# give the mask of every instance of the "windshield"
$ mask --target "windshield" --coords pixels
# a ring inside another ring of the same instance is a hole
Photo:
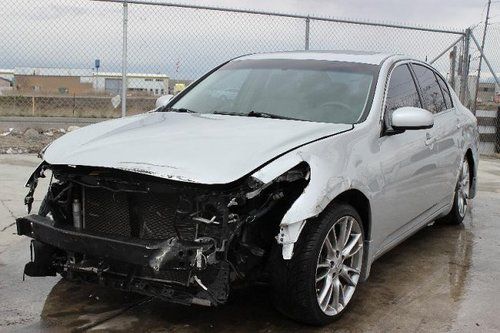
[[[169,109],[201,113],[211,113],[270,117],[320,122],[353,124],[364,120],[371,104],[378,66],[365,64],[312,60],[274,60],[233,60],[212,73],[189,90],[174,103],[169,105]]]

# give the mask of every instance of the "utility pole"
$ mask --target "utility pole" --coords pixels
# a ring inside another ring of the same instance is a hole
[[[489,16],[491,3],[491,0],[488,0],[487,9],[484,27],[483,33],[483,37],[481,45],[480,56],[479,60],[477,76],[476,81],[476,85],[474,103],[473,113],[476,114],[477,102],[479,88],[480,78],[481,68],[484,51],[485,42],[487,29],[488,25]]]
[[[460,90],[460,94],[459,94],[462,104],[467,105],[470,98],[467,96],[469,95],[468,90],[468,82],[469,68],[470,60],[469,53],[470,49],[471,29],[469,28],[465,30],[464,38],[463,53],[461,56],[461,71]]]
[[[452,87],[455,91],[456,88],[455,86],[456,66],[457,46],[455,45],[450,53],[450,75],[449,82]]]

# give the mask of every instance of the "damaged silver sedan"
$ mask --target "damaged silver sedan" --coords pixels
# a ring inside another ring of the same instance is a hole
[[[478,133],[476,119],[460,102],[444,78],[427,64],[401,56],[367,53],[313,52],[287,52],[242,56],[217,67],[162,106],[149,113],[104,122],[76,130],[53,142],[41,152],[43,161],[26,183],[30,190],[25,200],[30,211],[38,179],[50,173],[50,187],[38,213],[17,219],[18,234],[32,237],[32,261],[25,265],[26,276],[46,276],[59,274],[68,280],[83,281],[150,295],[175,303],[214,306],[226,303],[237,280],[269,283],[276,307],[287,316],[308,324],[325,325],[345,310],[361,281],[367,278],[373,261],[431,221],[439,219],[461,224],[476,187]]]

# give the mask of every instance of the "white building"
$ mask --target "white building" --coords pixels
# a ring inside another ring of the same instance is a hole
[[[127,73],[127,81],[128,92],[133,93],[155,95],[162,95],[167,93],[169,81],[168,75],[160,74]],[[110,94],[116,94],[120,93],[122,84],[121,73],[113,72],[98,72],[100,73],[95,73],[93,79],[94,89],[99,92],[104,92]]]
[[[6,80],[8,80],[12,82],[14,77],[14,70],[10,69],[0,69],[0,78],[2,78]]]
[[[0,69],[0,95],[2,95],[13,90],[12,84],[13,86],[14,71],[12,70],[4,69]]]

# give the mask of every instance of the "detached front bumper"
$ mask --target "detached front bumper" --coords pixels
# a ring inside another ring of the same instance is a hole
[[[190,248],[197,249],[201,245],[190,244],[172,240],[158,242],[138,239],[131,240],[117,236],[108,237],[81,231],[72,227],[66,226],[55,227],[55,222],[48,218],[37,215],[30,215],[16,220],[18,234],[27,236],[54,247],[63,250],[87,254],[87,255],[120,261],[126,263],[154,268],[159,256],[164,253],[166,249],[171,251],[169,258],[164,258],[164,264],[171,257],[175,257],[173,252],[180,251]]]
[[[226,301],[227,293],[211,293],[210,288],[221,291],[227,283],[229,269],[225,263],[197,268],[192,266],[197,262],[196,255],[208,250],[213,245],[197,242],[180,240],[176,238],[165,240],[147,240],[94,233],[80,230],[68,225],[58,226],[52,219],[36,215],[30,215],[16,220],[18,234],[33,238],[32,247],[32,261],[25,265],[25,274],[29,276],[42,276],[53,275],[57,272],[67,277],[99,283],[119,289],[137,292],[166,299],[170,301],[185,304],[217,305]],[[224,279],[220,279],[222,273]]]

